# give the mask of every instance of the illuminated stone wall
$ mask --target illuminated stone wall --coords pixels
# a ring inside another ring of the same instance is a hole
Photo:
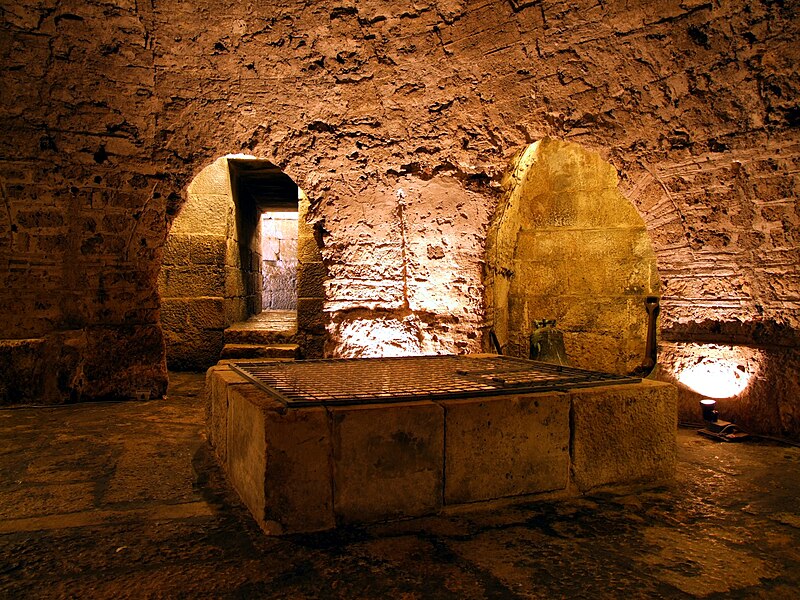
[[[507,354],[529,357],[529,338],[541,321],[553,321],[562,333],[567,357],[573,366],[623,374],[633,373],[644,362],[649,321],[644,299],[660,295],[660,285],[655,256],[644,223],[634,207],[618,190],[615,169],[594,153],[588,152],[576,145],[546,138],[524,150],[506,181],[507,194],[500,203],[487,240],[487,320]]]
[[[232,192],[227,158],[220,158],[203,170],[190,184],[187,191],[187,200],[173,223],[166,241],[158,282],[161,301],[161,324],[164,331],[169,367],[203,369],[217,361],[224,343],[223,330],[232,323],[245,320],[260,307],[260,261],[260,231],[256,225],[258,216],[254,208],[238,207]]]
[[[798,261],[798,8],[795,2],[563,2],[519,3],[488,1],[258,3],[161,0],[156,2],[22,1],[4,9],[0,240],[3,401],[126,396],[141,387],[158,396],[166,380],[157,279],[170,226],[187,199],[187,184],[218,157],[239,152],[273,161],[309,195],[308,227],[318,238],[329,274],[324,303],[317,295],[314,327],[326,329],[328,354],[355,356],[378,352],[479,350],[484,316],[482,275],[487,227],[501,196],[500,182],[516,152],[544,137],[574,141],[617,168],[622,192],[642,215],[656,253],[662,285],[663,340],[677,344],[700,342],[752,346],[797,372],[800,284]],[[771,407],[798,405],[796,400],[763,399]],[[754,426],[773,427],[775,419],[757,420]]]
[[[262,266],[261,270],[262,288],[262,310],[297,310],[297,214],[291,215],[279,212],[272,212],[262,216],[261,237],[261,250]]]

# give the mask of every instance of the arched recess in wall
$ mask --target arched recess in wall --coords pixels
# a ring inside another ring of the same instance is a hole
[[[321,356],[324,339],[324,324],[322,318],[325,270],[313,230],[307,223],[309,200],[289,176],[268,161],[240,155],[229,155],[218,159],[199,173],[188,186],[186,201],[174,221],[167,237],[158,284],[161,301],[161,325],[165,336],[168,366],[172,369],[202,369],[214,364],[233,346],[252,352],[243,346],[298,346],[296,355],[308,357]],[[263,309],[281,312],[278,318],[265,323]]]
[[[617,373],[632,373],[644,360],[648,321],[645,298],[659,295],[660,287],[655,254],[644,223],[634,206],[618,191],[616,170],[598,155],[572,143],[546,138],[527,147],[517,158],[504,183],[507,191],[496,212],[487,239],[486,303],[488,327],[494,329],[505,354],[529,357],[530,337],[542,320],[555,320],[563,336],[567,357],[574,366]]]

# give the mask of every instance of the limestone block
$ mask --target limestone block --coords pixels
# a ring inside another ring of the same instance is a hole
[[[187,301],[187,311],[190,325],[195,328],[202,329],[222,329],[226,326],[225,317],[225,310],[224,299],[221,297],[205,297],[203,298],[193,298]]]
[[[165,330],[166,352],[169,368],[179,370],[192,370],[205,369],[217,362],[224,344],[222,330],[190,329],[179,334]]]
[[[300,263],[297,267],[297,276],[298,296],[305,298],[324,298],[325,294],[324,289],[324,285],[327,274],[326,268],[322,262],[314,263]]]
[[[190,193],[187,201],[173,223],[170,234],[182,233],[191,234],[208,234],[226,236],[228,229],[228,214],[233,204],[232,198],[228,195],[198,195]]]
[[[628,366],[623,361],[624,357],[622,351],[626,347],[626,343],[621,334],[564,331],[564,338],[565,349],[571,364],[575,367],[611,373],[623,374],[632,370],[637,364]]]
[[[445,446],[445,504],[464,503],[518,495],[565,489],[569,479],[569,443],[570,435],[569,412],[569,398],[566,394],[548,393],[440,401],[445,410],[446,435]]]
[[[178,266],[187,266],[190,262],[191,235],[175,233],[168,236],[164,247],[163,261],[163,265]]]
[[[160,273],[159,288],[163,298],[174,298],[222,295],[225,284],[224,269],[214,266],[196,266],[192,267],[163,267]]]
[[[334,499],[337,522],[371,522],[394,518],[416,516],[433,513],[441,507],[443,493],[444,411],[441,406],[431,402],[336,407],[330,408],[335,488]]]
[[[677,405],[677,393],[675,387],[664,383],[645,380],[640,384],[599,387],[570,391],[573,415],[572,474],[575,483],[582,492],[603,485],[633,483],[646,480],[650,482],[671,479],[674,475],[676,463]]]
[[[324,300],[321,298],[298,298],[297,305],[297,317],[298,329],[313,332],[318,331],[320,332],[324,330],[325,322],[325,316],[323,312],[323,306]]]
[[[322,256],[316,241],[312,234],[298,237],[297,246],[297,259],[301,262],[307,262],[309,263],[322,261]]]
[[[548,262],[525,260],[514,261],[514,270],[516,275],[515,286],[517,294],[545,295],[549,296],[562,295],[568,292],[566,275],[569,270],[561,261]],[[574,264],[569,266],[571,270],[575,268]]]
[[[219,235],[192,235],[190,245],[191,261],[193,264],[224,265],[225,262],[227,243],[225,236]]]
[[[161,301],[160,318],[162,327],[174,331],[183,331],[188,325],[188,304],[191,300],[166,298]]]
[[[241,268],[241,254],[238,243],[231,239],[226,238],[225,263],[227,267],[239,269]]]
[[[221,462],[225,464],[227,460],[227,435],[228,397],[229,391],[233,386],[247,384],[248,380],[232,370],[228,366],[216,365],[208,370],[206,381],[206,392],[208,400],[206,415],[207,419],[207,428],[209,440]]]
[[[188,190],[189,194],[200,195],[225,195],[230,193],[231,186],[230,181],[228,162],[226,158],[220,158],[200,172],[192,181]]]
[[[267,412],[267,455],[265,529],[269,533],[321,531],[334,527],[333,482],[331,472],[331,443],[327,412],[321,406],[289,410],[284,413],[272,411]]]
[[[228,404],[226,428],[227,449],[226,472],[228,480],[237,492],[239,496],[261,525],[263,521],[265,502],[264,476],[266,471],[266,442],[265,421],[262,407],[251,399],[257,389],[253,384],[243,386],[246,390],[232,389],[227,396]]]
[[[225,268],[225,284],[224,288],[225,292],[225,297],[229,298],[238,297],[242,297],[246,295],[245,275],[243,273],[241,269],[229,267]]]
[[[246,320],[248,316],[247,309],[247,303],[245,299],[241,297],[235,297],[231,298],[225,298],[225,315],[226,325]]]
[[[262,528],[269,534],[298,533],[329,529],[334,526],[333,505],[333,489],[330,467],[330,437],[326,411],[320,406],[287,410],[282,404],[252,384],[229,386],[227,434],[228,443],[227,476]]]

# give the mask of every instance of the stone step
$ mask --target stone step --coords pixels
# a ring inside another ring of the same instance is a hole
[[[231,327],[224,330],[224,342],[227,344],[244,344],[267,345],[282,344],[291,343],[296,334],[296,330],[278,330],[256,329]]]
[[[235,343],[226,343],[223,348],[220,359],[242,359],[265,358],[281,358],[295,359],[300,358],[299,345],[295,344],[271,344],[267,345],[257,344]]]

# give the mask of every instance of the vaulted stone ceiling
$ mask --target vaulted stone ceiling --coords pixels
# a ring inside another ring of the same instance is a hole
[[[516,2],[505,1],[347,2],[53,2],[21,2],[3,9],[2,191],[5,208],[0,213],[1,309],[5,362],[16,383],[7,383],[3,396],[104,397],[144,387],[159,395],[165,379],[156,282],[167,232],[193,177],[219,157],[236,152],[267,159],[307,192],[329,275],[325,305],[330,353],[358,354],[374,325],[409,339],[422,350],[466,352],[480,349],[483,320],[482,264],[487,226],[504,191],[501,182],[515,153],[544,137],[566,139],[598,154],[618,170],[621,190],[643,217],[657,257],[661,281],[663,338],[669,342],[758,346],[779,374],[796,367],[800,270],[798,266],[798,14],[792,2]],[[753,423],[775,431],[800,432],[797,383],[787,382],[777,400],[755,399],[741,403]]]

